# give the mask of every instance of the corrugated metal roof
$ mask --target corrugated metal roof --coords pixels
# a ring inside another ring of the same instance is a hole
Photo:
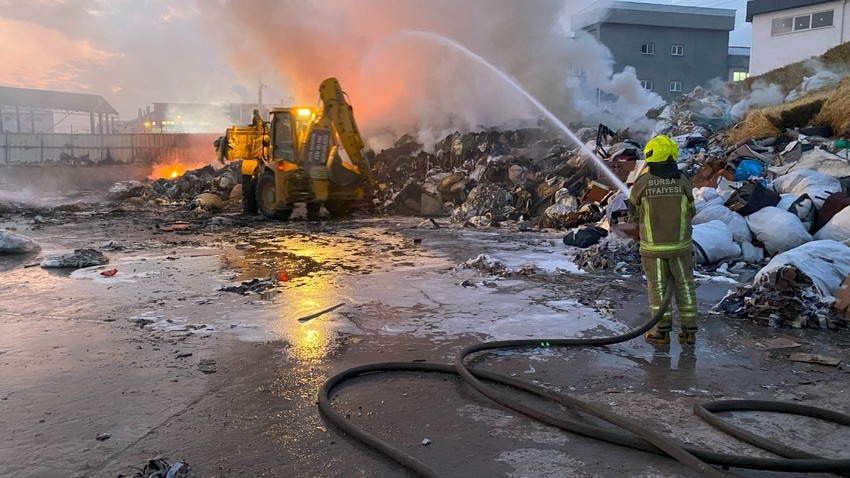
[[[118,115],[117,111],[100,95],[64,92],[0,86],[0,106],[35,108],[89,113]]]
[[[755,15],[774,12],[808,6],[833,2],[834,0],[749,0],[747,6],[747,11],[746,20],[750,23]]]

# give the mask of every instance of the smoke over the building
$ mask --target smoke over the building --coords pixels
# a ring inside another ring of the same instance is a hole
[[[657,96],[643,90],[632,71],[613,73],[611,53],[590,36],[579,34],[573,38],[564,26],[576,3],[559,0],[537,0],[531,3],[512,0],[335,0],[284,2],[269,0],[226,0],[200,3],[198,7],[208,29],[220,39],[230,63],[237,71],[250,72],[272,67],[288,83],[283,85],[299,103],[314,104],[319,83],[326,77],[337,76],[351,98],[362,130],[373,142],[385,132],[384,138],[416,130],[422,139],[437,138],[449,132],[498,125],[512,119],[539,117],[538,113],[504,81],[467,56],[440,43],[403,33],[410,30],[431,32],[458,41],[519,81],[527,90],[567,123],[586,121],[608,121],[615,128],[642,117],[647,110],[661,102]]]

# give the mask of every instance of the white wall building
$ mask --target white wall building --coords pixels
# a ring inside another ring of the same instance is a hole
[[[840,44],[850,41],[850,0],[749,0],[747,8],[747,21],[752,23],[752,47],[750,63],[750,75],[759,75],[771,70],[815,56],[821,55],[829,49]]]

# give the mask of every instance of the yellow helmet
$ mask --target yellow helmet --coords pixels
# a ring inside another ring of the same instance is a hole
[[[679,149],[676,142],[667,136],[659,135],[650,140],[646,145],[644,149],[645,158],[648,163],[653,163],[664,162],[670,159],[677,161]]]

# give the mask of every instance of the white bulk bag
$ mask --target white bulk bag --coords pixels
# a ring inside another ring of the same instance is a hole
[[[772,255],[778,254],[795,248],[812,240],[812,236],[808,232],[803,224],[796,215],[776,207],[766,207],[750,215],[746,219],[755,239],[763,243],[768,253]]]
[[[829,240],[811,241],[799,247],[776,256],[762,269],[758,273],[755,278],[755,284],[766,280],[774,270],[790,265],[809,277],[819,292],[826,296],[833,296],[850,272],[850,247],[838,242]]]
[[[745,218],[721,204],[709,204],[701,209],[696,215],[693,220],[693,224],[704,224],[715,220],[719,220],[726,224],[732,234],[733,238],[736,242],[747,242],[752,240],[752,234]]]
[[[843,243],[850,246],[850,207],[846,207],[832,217],[829,222],[822,227],[813,237],[817,240],[832,240]]]
[[[738,258],[741,254],[741,249],[733,239],[731,230],[721,221],[716,220],[703,224],[694,225],[692,238],[694,244],[693,249],[695,263],[707,265],[710,264],[715,264],[724,260]]]
[[[791,172],[774,180],[773,185],[774,190],[781,194],[790,193],[798,195],[807,194],[814,201],[815,207],[819,210],[822,206],[824,201],[830,194],[842,191],[842,186],[839,180],[833,177],[811,170],[804,169]]]

